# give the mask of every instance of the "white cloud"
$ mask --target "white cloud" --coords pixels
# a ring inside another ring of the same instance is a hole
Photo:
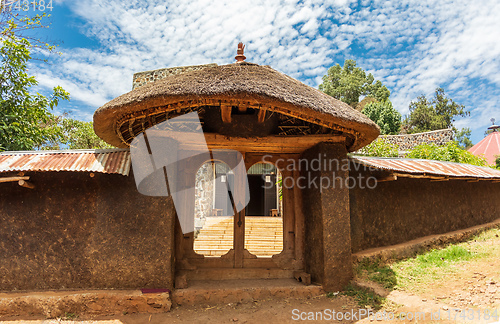
[[[335,63],[343,64],[345,58],[355,58],[360,66],[372,73],[391,88],[393,104],[405,114],[409,103],[422,93],[431,96],[437,86],[443,86],[448,94],[472,110],[472,117],[466,121],[460,121],[460,125],[467,123],[478,129],[488,124],[489,114],[498,114],[498,99],[500,92],[500,19],[500,3],[495,0],[480,0],[472,2],[467,0],[406,0],[397,2],[390,0],[357,1],[351,0],[319,0],[243,1],[173,0],[166,3],[151,1],[82,0],[63,3],[86,22],[83,33],[100,41],[101,49],[62,48],[64,54],[57,64],[40,71],[41,84],[49,86],[58,83],[68,88],[74,98],[96,108],[112,98],[130,90],[132,73],[156,68],[214,62],[224,64],[233,62],[237,43],[242,40],[246,45],[247,61],[269,65],[310,85],[317,86],[328,67]],[[480,94],[476,86],[479,81],[484,85]]]

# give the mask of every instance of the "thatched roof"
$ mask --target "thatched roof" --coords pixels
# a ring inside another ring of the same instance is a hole
[[[174,110],[181,101],[184,106],[195,105],[200,105],[204,102],[224,101],[237,105],[241,104],[256,105],[265,109],[329,127],[351,135],[354,139],[353,144],[347,149],[351,151],[356,150],[374,140],[379,134],[378,126],[365,116],[348,105],[269,67],[244,62],[220,66],[210,67],[199,70],[171,76],[137,88],[114,99],[98,109],[94,115],[94,126],[96,134],[109,143],[119,147],[126,146],[120,139],[117,133],[116,124],[119,119],[132,114],[157,108]]]

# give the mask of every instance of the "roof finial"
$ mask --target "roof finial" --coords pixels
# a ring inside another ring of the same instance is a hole
[[[488,127],[489,131],[490,129],[494,131],[493,132],[497,131],[498,128],[500,128],[500,126],[495,125],[495,118],[491,118],[490,121],[492,122],[492,126]]]
[[[241,41],[238,45],[237,54],[235,57],[236,61],[238,62],[242,62],[247,58],[242,54],[244,54],[244,50],[245,46]]]

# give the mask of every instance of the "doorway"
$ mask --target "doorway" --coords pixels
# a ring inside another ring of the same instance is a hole
[[[281,187],[283,176],[295,177],[300,175],[284,170],[283,175],[274,165],[275,161],[271,159],[268,164],[262,163],[264,154],[246,153],[244,158],[251,194],[246,208],[233,215],[227,201],[221,200],[217,203],[215,197],[227,190],[227,181],[235,181],[234,185],[238,187],[236,176],[232,178],[230,169],[216,161],[201,162],[198,169],[193,170],[193,182],[196,177],[195,231],[187,234],[176,231],[176,255],[178,274],[185,274],[189,280],[208,280],[258,278],[293,278],[293,271],[303,269],[303,215],[301,211],[301,192],[297,188]],[[212,236],[203,235],[207,230],[211,230]],[[298,155],[287,155],[289,159],[298,158]],[[284,158],[276,155],[276,159]]]

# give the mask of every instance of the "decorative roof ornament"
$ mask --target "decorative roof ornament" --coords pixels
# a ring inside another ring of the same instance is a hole
[[[238,45],[237,54],[235,57],[236,61],[238,62],[242,62],[247,58],[242,54],[244,54],[244,50],[245,46],[241,41]]]
[[[498,128],[500,128],[500,126],[496,125],[495,124],[495,118],[491,118],[490,121],[492,122],[492,126],[488,127],[489,130],[493,130],[493,132],[497,131]]]

